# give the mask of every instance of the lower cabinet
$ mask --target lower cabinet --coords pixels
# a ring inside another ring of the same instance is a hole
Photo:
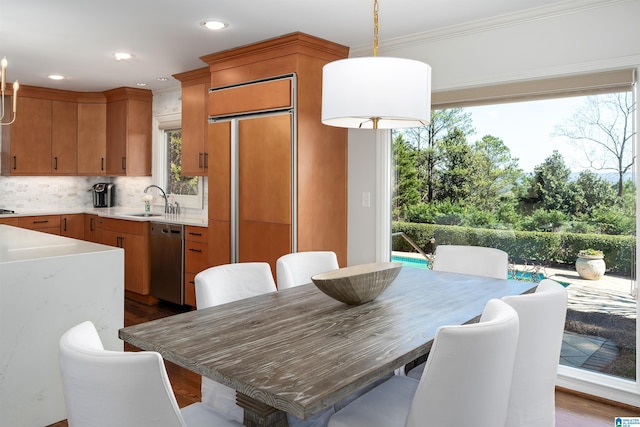
[[[208,262],[208,231],[206,227],[190,226],[185,226],[185,242],[184,246],[185,272],[185,304],[196,307],[195,288],[195,275],[209,267]]]
[[[84,214],[68,214],[60,216],[60,234],[63,236],[77,239],[84,240]]]
[[[37,216],[32,216],[18,217],[18,226],[24,228],[35,230],[51,234],[60,235],[60,215],[39,215]]]
[[[17,217],[6,217],[4,218],[0,218],[0,224],[12,226],[16,226],[15,227],[19,226]]]
[[[104,219],[95,214],[84,214],[84,240],[96,243],[101,243],[102,241],[101,234],[102,226]]]
[[[125,255],[125,289],[130,297],[140,296],[149,296],[150,286],[149,229],[149,222],[142,222],[107,218],[103,218],[101,233],[101,239],[103,244],[119,247],[124,249]],[[149,297],[147,301],[151,302],[151,297]]]

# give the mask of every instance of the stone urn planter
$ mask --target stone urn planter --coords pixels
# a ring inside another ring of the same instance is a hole
[[[591,250],[583,250],[578,253],[578,257],[576,261],[575,266],[577,272],[581,278],[589,280],[598,280],[602,278],[606,269],[603,252],[596,250],[589,249]]]

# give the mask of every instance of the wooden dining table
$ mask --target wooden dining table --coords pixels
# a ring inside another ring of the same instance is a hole
[[[119,338],[141,349],[158,352],[167,360],[237,390],[237,402],[245,411],[245,425],[286,426],[288,413],[304,420],[429,352],[438,326],[476,322],[489,299],[531,292],[537,283],[432,271],[403,267],[398,276],[380,296],[371,302],[356,306],[341,303],[324,294],[312,284],[304,285],[230,303],[180,314],[120,329]]]

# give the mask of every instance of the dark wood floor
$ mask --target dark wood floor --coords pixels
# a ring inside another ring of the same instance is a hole
[[[634,408],[623,406],[577,394],[564,390],[556,390],[556,427],[614,427],[614,417],[640,417],[640,408]],[[182,407],[200,400],[200,376],[167,361],[166,366],[178,403]],[[185,310],[181,307],[165,303],[149,306],[127,299],[125,303],[125,326],[132,325],[178,313]],[[51,427],[66,427],[68,423],[64,421],[50,426]],[[135,351],[135,348],[125,344],[125,351]]]

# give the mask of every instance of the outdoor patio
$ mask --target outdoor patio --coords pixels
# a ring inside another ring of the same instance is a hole
[[[547,278],[568,284],[567,289],[569,298],[568,303],[568,310],[583,313],[596,313],[609,316],[614,315],[618,318],[635,319],[637,315],[636,302],[637,289],[629,278],[623,278],[608,274],[598,281],[581,279],[574,270],[545,268],[544,273]],[[617,344],[610,339],[598,336],[581,334],[565,331],[563,345],[561,353],[561,364],[596,371],[601,371],[612,363],[619,356]]]

